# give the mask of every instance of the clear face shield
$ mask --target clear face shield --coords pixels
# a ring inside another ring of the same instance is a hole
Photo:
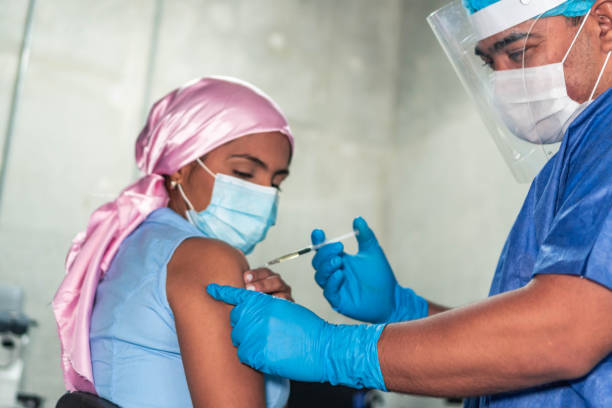
[[[565,68],[572,52],[584,45],[584,37],[580,37],[586,18],[547,17],[547,12],[563,4],[566,0],[502,0],[470,15],[459,0],[457,0],[428,16],[428,21],[465,87],[478,106],[482,118],[516,179],[520,182],[530,182],[548,160],[557,150],[568,126],[592,97],[573,95],[578,101],[571,98],[566,85]]]

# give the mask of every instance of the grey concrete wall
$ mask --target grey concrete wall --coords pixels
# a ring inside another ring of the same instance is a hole
[[[437,7],[445,4],[446,0],[424,2],[407,1],[403,3],[399,88],[395,154],[388,182],[390,186],[388,229],[385,238],[389,256],[398,266],[398,273],[406,284],[412,284],[416,289],[441,302],[455,306],[476,300],[486,296],[497,260],[507,234],[519,210],[528,186],[516,183],[468,97],[425,21],[425,16]]]
[[[114,195],[131,180],[133,164],[132,143],[140,122],[139,114],[144,90],[142,76],[145,71],[152,11],[151,1],[37,1],[32,28],[32,43],[29,68],[25,78],[8,165],[7,178],[0,210],[0,281],[20,285],[26,289],[26,311],[40,323],[32,333],[24,385],[25,390],[44,395],[51,408],[64,389],[59,366],[59,346],[50,301],[63,276],[64,258],[74,234],[83,228],[92,210]],[[0,19],[11,24],[0,24],[0,42],[3,52],[12,43],[4,44],[10,37],[14,44],[7,53],[15,60],[27,4],[25,0],[0,2]],[[11,87],[14,79],[10,74],[1,77],[3,90]],[[7,117],[3,110],[0,128],[4,131]],[[15,34],[8,36],[3,32],[14,26]],[[4,100],[8,96],[3,92],[0,99]]]
[[[59,348],[49,302],[63,275],[63,260],[73,235],[84,227],[90,212],[109,199],[134,178],[133,143],[142,125],[142,107],[192,78],[213,74],[233,75],[252,82],[268,92],[286,111],[296,136],[296,151],[290,177],[283,189],[278,225],[249,259],[253,265],[306,244],[312,227],[324,227],[331,236],[349,231],[353,217],[363,215],[376,230],[401,281],[434,300],[451,305],[461,305],[486,296],[493,269],[506,234],[527,188],[514,182],[423,18],[443,1],[421,0],[235,0],[227,1],[193,0],[163,1],[159,42],[153,62],[151,96],[147,101],[147,76],[156,1],[148,0],[121,1],[39,0],[35,13],[30,66],[25,81],[0,215],[0,280],[25,286],[27,294],[27,311],[41,323],[32,336],[25,389],[46,395],[50,407],[63,390],[59,368]],[[0,124],[5,125],[27,1],[23,0],[0,0]],[[347,322],[327,305],[312,277],[309,259],[300,259],[277,268],[293,287],[296,300],[333,322]],[[439,400],[388,395],[388,407],[425,407],[444,406]]]

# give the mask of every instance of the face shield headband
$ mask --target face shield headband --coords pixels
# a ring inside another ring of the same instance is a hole
[[[500,0],[470,15],[469,19],[474,29],[477,40],[479,41],[506,30],[528,20],[542,15],[566,2],[567,0]]]

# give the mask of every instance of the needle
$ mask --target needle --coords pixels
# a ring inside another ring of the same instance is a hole
[[[318,244],[309,246],[296,251],[292,252],[269,261],[261,267],[267,267],[298,258],[299,257],[330,243],[339,242],[347,239],[353,237],[357,236],[356,230],[351,232],[332,239],[326,240],[325,242]]]

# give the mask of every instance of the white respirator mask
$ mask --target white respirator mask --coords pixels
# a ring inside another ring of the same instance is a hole
[[[551,144],[559,142],[563,139],[565,127],[582,105],[570,98],[568,94],[564,70],[564,65],[571,51],[588,18],[588,14],[584,19],[565,56],[560,63],[511,70],[495,71],[492,75],[494,94],[494,101],[501,115],[502,119],[511,132],[522,139],[535,144]],[[588,101],[585,105],[591,102],[608,63],[611,53],[609,53]]]

